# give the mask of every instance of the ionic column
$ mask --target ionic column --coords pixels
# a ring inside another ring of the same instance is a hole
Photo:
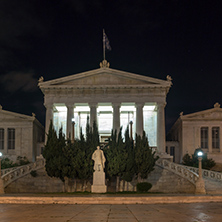
[[[120,103],[114,103],[112,104],[113,106],[113,128],[114,132],[116,130],[118,134],[120,127]]]
[[[143,108],[144,104],[142,103],[137,103],[136,106],[136,133],[137,135],[141,135],[142,137],[144,128],[143,125]]]
[[[208,130],[208,152],[211,153],[212,153],[212,127],[209,127]]]
[[[50,123],[51,120],[53,124],[53,104],[44,104],[46,108],[46,116],[45,125],[45,129],[46,135],[48,134]],[[47,141],[47,137],[45,137],[45,141]]]
[[[90,108],[90,126],[93,127],[93,122],[95,121],[97,124],[97,111],[98,103],[91,103],[89,104]]]
[[[157,149],[159,154],[161,154],[165,153],[166,142],[165,135],[165,104],[161,103],[163,104],[158,104],[157,107]]]
[[[74,117],[74,105],[72,104],[68,104],[66,105],[67,109],[67,116],[66,131],[66,138],[67,138],[71,139],[72,127],[72,120]]]

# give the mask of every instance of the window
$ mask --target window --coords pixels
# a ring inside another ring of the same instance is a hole
[[[15,149],[15,129],[13,128],[8,128],[8,149]]]
[[[208,127],[201,127],[201,148],[208,148]]]
[[[0,128],[0,149],[4,149],[4,129],[2,128]]]
[[[212,130],[212,148],[219,148],[219,138],[220,140],[219,135],[219,127],[213,127]]]
[[[168,148],[167,145],[165,150],[168,155]]]

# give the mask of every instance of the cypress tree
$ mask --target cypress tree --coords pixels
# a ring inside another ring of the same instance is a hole
[[[140,135],[136,135],[135,154],[135,165],[136,175],[138,179],[139,183],[140,181],[140,179],[145,179],[147,178],[149,173],[154,170],[155,163],[159,157],[155,157],[155,152],[152,152],[152,150],[149,146],[147,137],[146,136],[144,131],[142,138]]]
[[[51,120],[50,124],[48,134],[47,142],[43,151],[43,156],[46,160],[46,164],[45,166],[47,174],[51,177],[57,177],[64,181],[62,170],[64,158],[63,153],[63,149],[66,145],[64,136],[62,132],[62,127],[59,131],[59,137],[57,137],[56,131],[55,131]]]

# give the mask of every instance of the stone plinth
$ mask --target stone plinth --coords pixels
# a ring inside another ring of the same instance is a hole
[[[105,173],[102,171],[95,171],[93,174],[93,185],[91,187],[91,192],[94,193],[106,193],[107,191],[107,186],[105,184]]]
[[[196,182],[196,187],[195,194],[206,194],[205,185],[204,180],[201,178],[199,178]]]

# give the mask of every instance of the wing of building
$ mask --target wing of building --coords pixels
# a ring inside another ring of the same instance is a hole
[[[213,108],[206,110],[186,115],[182,113],[169,132],[168,136],[167,147],[173,150],[173,146],[175,149],[174,153],[176,162],[181,162],[183,157],[186,153],[193,154],[196,148],[202,148],[204,152],[208,154],[208,158],[213,158],[217,163],[222,163],[222,109],[218,103],[216,103]],[[167,151],[170,152],[170,150]]]
[[[72,133],[72,121],[75,122],[75,137],[78,139],[81,127],[84,134],[88,115],[91,126],[95,120],[97,122],[101,141],[109,137],[113,128],[118,130],[123,126],[123,133],[131,121],[132,123],[133,136],[136,133],[141,135],[144,129],[148,136],[149,142],[152,147],[158,147],[159,150],[165,151],[165,125],[164,110],[166,102],[166,97],[172,83],[169,77],[167,81],[109,68],[103,65],[101,68],[60,78],[49,81],[40,81],[39,86],[44,95],[44,104],[46,108],[46,133],[48,130],[51,119],[57,132],[62,125],[64,133],[68,138]]]
[[[44,144],[44,128],[35,117],[35,115],[31,116],[20,114],[14,112],[10,112],[2,109],[0,105],[0,152],[2,152],[4,157],[8,157],[15,162],[18,156],[27,157],[29,161],[34,161],[37,155],[40,155],[41,151],[41,148]]]

